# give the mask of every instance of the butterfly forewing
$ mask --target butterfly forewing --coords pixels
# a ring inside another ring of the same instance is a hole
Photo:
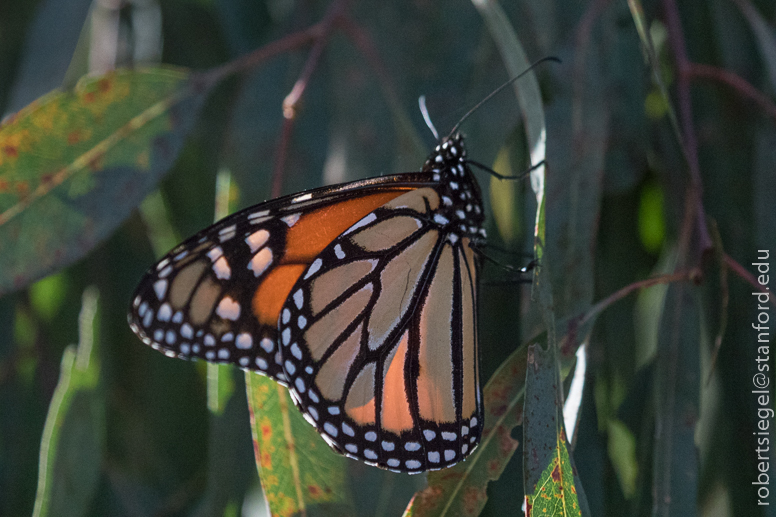
[[[277,323],[281,308],[295,282],[323,248],[336,236],[376,207],[407,191],[409,182],[396,177],[388,177],[341,187],[325,188],[260,204],[226,218],[179,245],[147,272],[136,291],[129,314],[130,327],[147,344],[171,356],[204,359],[212,362],[231,363],[259,372],[285,383],[278,347]],[[365,194],[354,198],[342,199],[348,191],[366,189]]]

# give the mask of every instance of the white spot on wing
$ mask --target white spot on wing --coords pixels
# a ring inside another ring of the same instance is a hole
[[[239,318],[241,310],[239,303],[229,296],[224,296],[219,303],[216,309],[216,314],[223,319],[235,321]]]
[[[166,267],[169,263],[170,261],[169,257],[164,259],[158,263],[156,267],[157,271],[159,271]]]
[[[253,345],[253,341],[252,336],[248,333],[242,333],[238,334],[235,342],[235,346],[239,349],[245,350],[250,349]]]
[[[376,216],[374,213],[370,213],[352,226],[342,234],[346,235],[366,225],[367,225],[376,220]]]
[[[262,349],[264,349],[267,353],[271,353],[273,351],[274,347],[274,342],[270,339],[266,337],[260,341],[260,345]]]
[[[273,259],[273,254],[270,248],[266,247],[253,256],[247,267],[253,272],[255,277],[261,276],[271,264]]]
[[[153,288],[159,300],[163,300],[166,295],[168,284],[167,280],[158,280],[153,284]]]
[[[316,258],[311,265],[308,270],[304,277],[305,280],[312,276],[313,275],[319,270],[322,265],[322,261],[320,258]]]
[[[437,224],[444,225],[448,224],[449,220],[440,214],[435,214],[434,216],[434,220]]]
[[[167,303],[163,303],[160,307],[157,314],[157,320],[166,322],[169,321],[172,315],[172,307]]]
[[[305,393],[306,389],[306,386],[303,379],[301,377],[297,377],[294,382],[294,384],[296,388],[299,393]],[[316,413],[317,415],[317,410]]]
[[[223,255],[223,251],[221,247],[217,246],[207,252],[207,256],[214,262]]]
[[[292,199],[292,203],[296,203],[309,200],[312,198],[312,194],[308,193],[296,197]]]
[[[225,257],[221,256],[213,264],[212,268],[215,273],[217,278],[221,280],[229,280],[231,276],[231,269]]]
[[[295,226],[294,225],[299,219],[301,215],[300,213],[295,213],[297,214],[293,214],[286,216],[282,217],[281,220],[289,227]]]
[[[224,228],[219,231],[219,238],[220,242],[225,242],[231,239],[235,236],[236,229],[236,225],[231,225],[231,226]]]
[[[246,244],[250,247],[252,253],[254,253],[265,244],[268,240],[270,235],[268,231],[264,229],[261,229],[249,235],[245,240]]]

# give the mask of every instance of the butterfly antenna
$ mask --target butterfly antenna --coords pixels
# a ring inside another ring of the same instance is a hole
[[[464,121],[484,104],[507,87],[531,71],[540,64],[547,61],[562,62],[559,58],[553,56],[549,56],[540,59],[531,64],[525,71],[510,79],[497,88],[480,101],[466,113],[461,118],[455,125],[449,133],[448,137],[452,136],[459,128]]]
[[[433,123],[430,118],[427,108],[425,95],[421,95],[418,100],[421,113],[428,127],[431,131],[436,140],[439,141],[439,136],[437,131]]]

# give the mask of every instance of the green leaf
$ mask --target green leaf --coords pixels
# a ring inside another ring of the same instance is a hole
[[[692,289],[687,284],[673,284],[668,287],[664,302],[658,335],[658,351],[656,364],[655,403],[655,435],[653,475],[654,504],[653,509],[656,515],[688,515],[694,513],[698,503],[698,456],[695,444],[696,424],[699,417],[700,391],[700,333],[699,308]]]
[[[147,194],[173,162],[208,88],[208,82],[196,80],[185,70],[165,68],[140,70],[120,70],[100,76],[83,78],[72,91],[55,91],[37,100],[6,120],[0,128],[0,294],[23,286],[82,257],[109,234]]]
[[[776,91],[776,34],[774,34],[773,23],[769,24],[751,2],[747,0],[740,0],[735,3],[745,17],[749,24],[756,41],[761,57],[764,62],[767,73],[766,75],[771,91]]]
[[[105,408],[102,393],[98,384],[100,372],[93,326],[98,296],[95,288],[88,288],[84,293],[80,320],[80,342],[77,348],[73,345],[66,348],[62,358],[60,378],[50,404],[41,442],[37,493],[33,515],[37,517],[48,516],[75,516],[88,514],[100,477],[103,449],[105,438]]]
[[[574,483],[574,478],[571,460],[566,444],[565,437],[562,433],[557,439],[556,446],[550,462],[541,474],[533,494],[527,496],[526,511],[526,517],[540,516],[545,517],[561,517],[582,516]]]
[[[252,373],[245,373],[256,462],[263,490],[273,516],[286,516],[310,514],[325,516],[341,516],[354,515],[352,497],[347,486],[346,477],[348,459],[332,451],[311,425],[304,418],[294,405],[286,388],[267,377]]]
[[[558,383],[559,377],[558,367],[553,350],[545,350],[539,345],[535,344],[528,347],[524,432],[525,440],[523,452],[524,458],[526,497],[526,515],[554,516],[559,515],[581,515],[570,457],[567,449],[562,419],[562,404],[560,400]]]

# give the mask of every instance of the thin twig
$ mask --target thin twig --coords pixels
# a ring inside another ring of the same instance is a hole
[[[705,64],[691,63],[687,71],[691,78],[700,78],[713,80],[727,85],[734,89],[738,94],[755,102],[763,111],[766,115],[776,120],[776,105],[768,97],[758,90],[748,82],[739,76],[722,68]]]
[[[705,215],[702,204],[702,185],[698,155],[698,145],[694,126],[689,76],[690,63],[684,43],[684,37],[677,6],[675,0],[663,0],[667,30],[678,72],[677,83],[677,95],[680,124],[685,145],[690,177],[690,181],[686,197],[685,211],[679,239],[679,254],[680,260],[679,267],[687,267],[692,262],[699,260],[702,252],[711,247],[711,240],[708,234]],[[693,230],[698,231],[698,254],[691,258],[687,255]]]
[[[312,26],[274,41],[241,57],[202,74],[201,79],[206,86],[216,83],[228,76],[254,68],[279,55],[306,45],[318,38],[322,31],[322,21]]]
[[[282,186],[288,148],[293,128],[294,120],[291,118],[283,118],[280,135],[277,146],[273,170],[271,175],[272,183],[270,196],[273,198],[278,197],[282,194]]]
[[[284,119],[278,144],[272,176],[271,197],[278,197],[282,192],[282,182],[287,158],[287,154],[291,138],[298,105],[314,72],[318,66],[329,36],[339,22],[343,18],[347,0],[336,0],[329,7],[323,19],[318,25],[318,33],[315,38],[313,46],[302,70],[291,91],[283,100],[282,109]]]
[[[738,275],[760,292],[768,295],[770,301],[776,308],[776,295],[772,292],[761,285],[751,273],[731,257],[723,253],[725,264]]]
[[[633,292],[638,290],[656,285],[689,280],[695,274],[694,271],[682,271],[673,274],[660,276],[647,279],[633,283],[622,288],[597,303],[591,307],[580,322],[579,326],[586,324],[609,306],[618,301],[624,298]]]

